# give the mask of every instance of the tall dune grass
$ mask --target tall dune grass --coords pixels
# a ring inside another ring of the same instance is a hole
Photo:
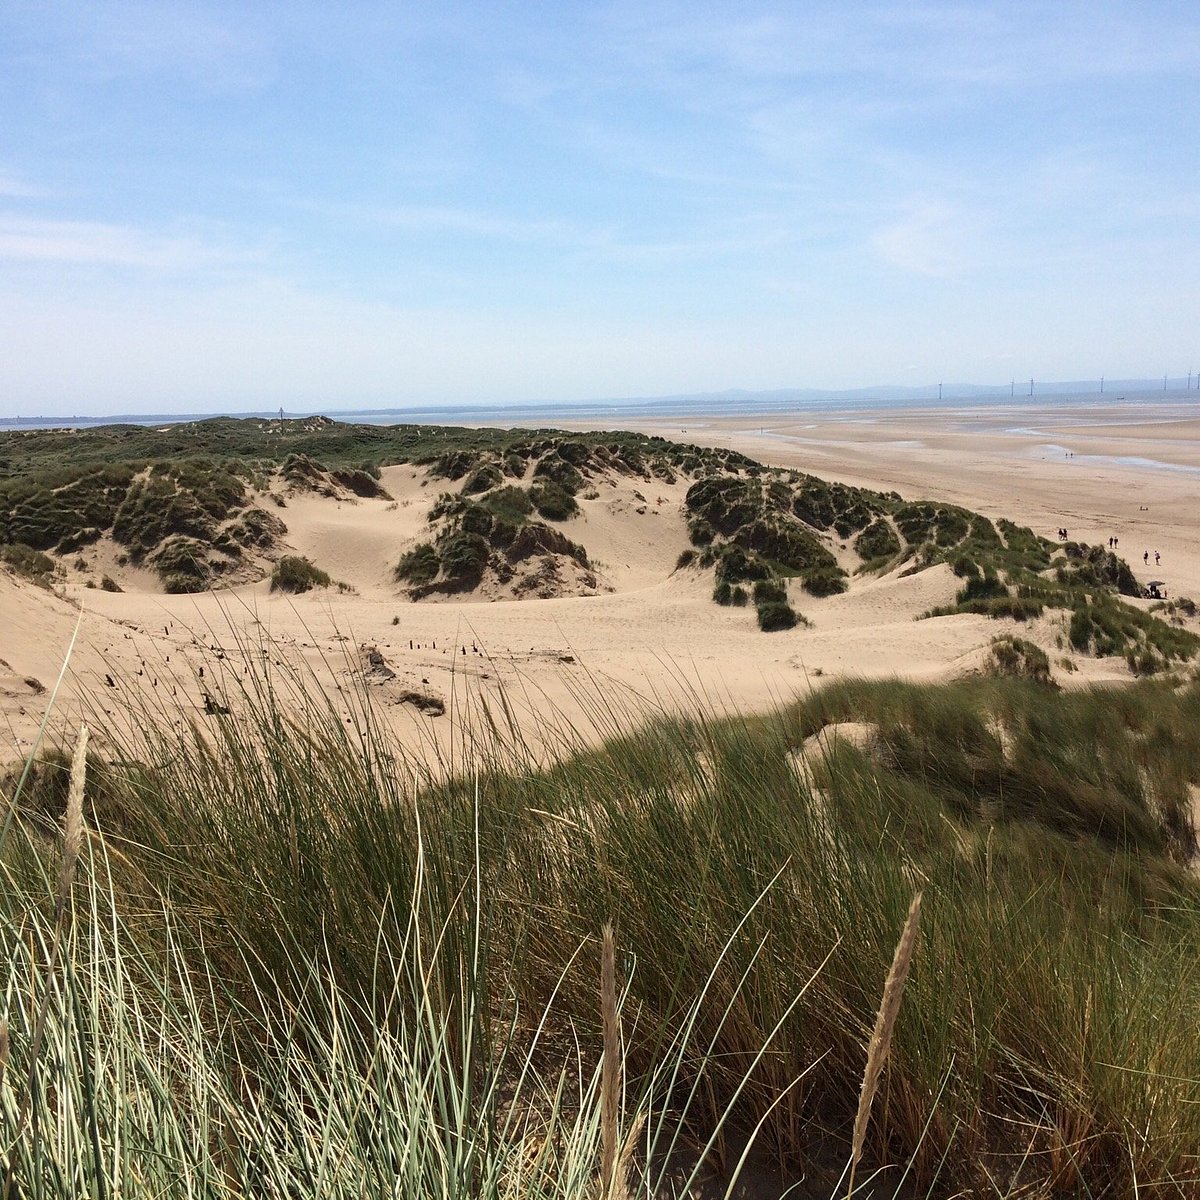
[[[977,680],[942,688],[844,683],[759,718],[667,717],[621,728],[594,749],[562,729],[558,762],[537,760],[503,712],[471,713],[458,751],[470,774],[404,752],[362,705],[350,718],[305,689],[251,681],[228,699],[233,715],[194,719],[149,711],[115,731],[90,791],[92,834],[48,1021],[35,1142],[16,1121],[51,929],[56,846],[46,821],[62,794],[52,766],[33,772],[1,855],[11,1059],[2,1081],[6,1145],[22,1195],[596,1196],[603,1172],[610,1194],[679,1195],[702,1177],[724,1191],[739,1172],[804,1182],[803,1196],[841,1196],[878,1001],[915,891],[924,890],[921,934],[866,1131],[856,1196],[909,1191],[1014,1196],[1049,1187],[1089,1196],[1200,1196],[1200,993],[1191,968],[1200,949],[1200,894],[1185,862],[1195,845],[1187,792],[1200,770],[1197,685],[1147,681],[1123,692],[1054,693],[1024,680]],[[848,718],[870,727],[867,741],[805,742],[819,728]],[[613,921],[616,951],[601,989],[600,929]],[[613,1126],[613,1044],[624,1080]],[[610,1009],[620,979],[620,1038]]]

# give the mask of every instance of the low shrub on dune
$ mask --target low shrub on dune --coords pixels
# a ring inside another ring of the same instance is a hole
[[[285,556],[277,562],[271,574],[270,591],[282,591],[294,594],[302,594],[316,587],[328,587],[331,583],[331,577],[305,557],[293,556]]]
[[[56,569],[55,562],[50,556],[22,543],[6,545],[0,545],[0,561],[13,572],[43,587],[49,586]]]

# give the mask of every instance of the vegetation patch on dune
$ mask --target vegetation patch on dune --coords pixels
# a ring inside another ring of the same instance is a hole
[[[378,465],[368,461],[361,464],[331,467],[303,453],[289,453],[278,469],[279,476],[289,489],[296,492],[313,492],[338,500],[347,493],[362,498],[392,499],[379,480],[380,472]]]
[[[555,528],[580,514],[579,496],[616,477],[674,482],[684,473],[738,469],[750,461],[727,451],[704,450],[631,434],[561,434],[539,431],[520,435],[495,433],[491,448],[447,450],[428,463],[432,475],[460,484],[456,490],[441,493],[428,514],[436,536],[407,550],[396,567],[396,579],[408,585],[414,599],[440,592],[473,590],[485,585],[504,594],[549,596],[568,592],[589,594],[601,586],[585,547]]]
[[[1028,679],[1052,685],[1049,658],[1045,651],[1032,642],[1013,635],[1003,635],[992,640],[988,656],[988,669],[994,674]]]
[[[288,555],[281,558],[275,565],[270,578],[270,590],[299,594],[307,592],[317,587],[330,587],[331,579],[328,573],[318,567],[305,557]]]
[[[733,452],[673,444],[664,439],[621,432],[571,435],[548,431],[486,430],[415,425],[367,426],[314,417],[285,420],[219,418],[154,427],[116,425],[77,429],[0,431],[0,542],[66,554],[110,535],[135,564],[159,565],[164,586],[191,589],[233,576],[250,577],[264,573],[287,528],[252,502],[251,489],[286,507],[286,493],[309,492],[339,499],[391,499],[380,481],[380,466],[405,462],[426,467],[436,476],[463,483],[462,495],[483,498],[498,522],[492,541],[502,545],[533,511],[544,521],[567,521],[578,512],[577,492],[605,471],[648,479],[673,479],[678,471],[737,469],[751,461]],[[504,493],[504,482],[524,480],[520,499]],[[187,545],[166,543],[189,538]]]
[[[407,585],[412,598],[476,589],[486,580],[497,586],[512,585],[517,593],[535,588],[550,596],[563,584],[559,560],[571,563],[574,570],[567,586],[594,590],[598,583],[585,549],[557,529],[533,518],[534,506],[529,494],[519,486],[505,484],[468,500],[460,494],[444,493],[434,505],[429,517],[438,532],[432,540],[416,544],[401,557],[394,571],[396,580]],[[540,560],[540,566],[531,573],[521,571],[530,558]]]
[[[738,586],[798,579],[805,591],[817,597],[844,592],[849,578],[833,551],[831,537],[848,538],[862,573],[897,568],[909,575],[946,562],[963,581],[953,603],[930,610],[930,618],[969,612],[1026,623],[1055,608],[1070,614],[1069,647],[1080,653],[1124,656],[1134,674],[1150,674],[1175,661],[1190,659],[1200,650],[1200,638],[1188,630],[1122,601],[1142,593],[1130,566],[1110,549],[1072,542],[1056,543],[1008,520],[993,522],[981,514],[943,503],[905,500],[896,495],[830,483],[797,472],[756,468],[704,477],[690,487],[686,500],[690,534],[698,553],[686,563],[715,569],[714,599],[721,604],[739,603]],[[773,629],[786,619],[780,614],[769,619]]]
[[[0,478],[0,501],[6,505],[7,517],[0,526],[0,536],[9,544],[27,544],[39,550],[67,554],[109,536],[136,566],[144,563],[157,571],[167,591],[199,591],[238,567],[247,549],[269,550],[285,530],[282,521],[253,507],[247,486],[252,471],[248,464],[221,462],[201,457],[175,461],[135,462],[59,469],[17,478]]]
[[[805,589],[816,595],[828,595],[845,590],[845,574],[832,553],[794,512],[795,493],[786,476],[707,477],[690,486],[685,499],[692,543],[701,548],[700,565],[714,567],[717,580],[732,584],[750,581],[799,577]]]
[[[1033,541],[1028,531],[1000,521],[1004,542],[1000,544],[975,538],[954,547],[953,572],[964,580],[953,605],[935,608],[928,615],[933,617],[968,612],[1025,621],[1041,616],[1047,610],[1063,610],[1066,642],[1076,652],[1104,657],[1121,655],[1135,674],[1153,674],[1173,662],[1192,659],[1200,648],[1200,637],[1189,630],[1163,620],[1154,612],[1125,603],[1120,597],[1138,595],[1141,591],[1127,563],[1106,548],[1068,543],[1061,554],[1050,556],[1056,544],[1040,539]]]
[[[57,570],[55,561],[49,556],[22,543],[0,545],[0,561],[14,573],[43,587],[49,587]]]

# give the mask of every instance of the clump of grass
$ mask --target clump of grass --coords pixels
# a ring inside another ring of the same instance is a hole
[[[471,495],[486,491],[501,484],[503,480],[503,473],[499,467],[491,463],[485,463],[476,469],[467,476],[462,485],[461,491],[463,495]]]
[[[50,937],[41,979],[42,992],[33,1025],[26,1072],[13,1132],[18,1143],[25,1139],[39,1095],[39,1072],[41,1051],[61,963],[64,939],[72,912],[71,893],[84,835],[83,805],[86,782],[88,731],[86,725],[81,727],[71,765],[63,829],[63,842],[50,927]],[[19,1148],[10,1145],[5,1156],[3,1194],[6,1198],[14,1195],[15,1169]],[[8,1021],[5,1017],[3,1067],[7,1068],[10,1048]]]
[[[294,594],[302,594],[316,587],[330,587],[331,579],[328,573],[316,566],[307,557],[285,556],[276,563],[271,575],[270,584],[270,591],[282,591]]]
[[[1072,611],[1068,627],[1068,636],[1073,648],[1081,652],[1091,652],[1099,657],[1132,655],[1136,658],[1157,662],[1160,669],[1172,661],[1185,660],[1194,656],[1200,647],[1200,639],[1189,630],[1169,624],[1153,614],[1129,606],[1104,593],[1097,593],[1091,597],[1079,596]]]
[[[4,1070],[25,1075],[24,1101],[5,1147],[9,1193],[150,1196],[201,1192],[221,1200],[248,1195],[317,1194],[344,1197],[379,1194],[381,1161],[387,1193],[471,1200],[480,1195],[540,1195],[552,1200],[592,1200],[600,1175],[606,1196],[692,1194],[706,1155],[681,1160],[702,1103],[686,1093],[691,1065],[711,1053],[696,1015],[703,1006],[737,1001],[741,989],[683,1001],[677,1038],[659,1045],[651,1071],[628,1072],[615,942],[609,929],[603,934],[599,1055],[592,1060],[590,1038],[563,1056],[563,1039],[577,1016],[562,1005],[567,988],[552,987],[546,1007],[524,1011],[531,994],[494,905],[496,832],[477,796],[436,831],[422,828],[445,794],[416,823],[396,812],[412,839],[395,856],[365,895],[364,859],[341,840],[368,806],[338,816],[327,795],[309,810],[301,775],[252,778],[269,763],[259,756],[240,761],[255,802],[226,810],[218,846],[195,846],[191,865],[153,885],[158,850],[170,844],[191,794],[153,818],[152,803],[140,811],[150,843],[130,842],[110,858],[101,828],[78,938],[66,936],[70,879],[82,842],[80,749],[68,804],[67,845],[52,914],[31,901],[41,848],[13,837],[1,846],[9,885],[0,899],[10,969],[26,978],[39,941],[51,947],[37,992],[10,991],[7,1015],[19,1033],[12,1062],[7,1038],[0,1038]],[[272,754],[317,732],[281,709],[280,739],[264,727],[223,728],[187,769],[218,770],[229,784],[235,746]],[[365,783],[366,760],[334,757],[354,747],[374,754],[368,726],[346,736],[341,718],[322,733],[324,764],[301,754],[347,800]],[[358,891],[338,949],[305,920],[330,918]],[[256,803],[277,787],[285,806],[266,827]],[[283,854],[276,868],[251,882],[272,842]],[[38,1137],[31,1115],[52,1113],[56,1137]],[[139,768],[129,780],[132,798],[152,777]],[[237,901],[258,893],[259,924]],[[324,822],[338,848],[311,839]],[[238,845],[251,859],[236,865],[223,857]],[[285,908],[306,891],[310,899],[286,919]],[[197,815],[194,835],[205,829],[215,807]],[[396,788],[395,761],[376,764]],[[56,1050],[36,1072],[43,1039]],[[142,902],[152,893],[161,904],[159,919]],[[276,886],[292,874],[291,898]],[[704,1133],[708,1149],[721,1121]],[[324,874],[340,857],[342,874]]]
[[[418,585],[430,583],[436,578],[441,568],[440,559],[433,545],[426,542],[417,545],[403,555],[396,566],[394,573],[398,581]]]
[[[529,490],[529,498],[538,514],[547,520],[564,521],[578,514],[579,508],[574,496],[566,490],[553,478],[534,481]]]
[[[838,483],[830,483],[811,476],[804,476],[793,502],[793,510],[798,517],[818,529],[834,529],[840,537],[846,538],[859,529],[865,532],[881,512],[883,498],[877,493]],[[879,535],[877,530],[868,540]],[[877,554],[865,554],[868,559]],[[890,553],[885,550],[878,553]]]
[[[15,573],[42,587],[49,587],[56,569],[54,560],[47,555],[23,543],[0,545],[0,560]]]
[[[799,616],[789,603],[785,601],[770,601],[756,605],[759,628],[765,632],[784,630],[794,628],[800,620]]]
[[[200,459],[183,462],[158,462],[131,483],[124,499],[112,518],[112,533],[115,540],[128,547],[136,561],[151,554],[172,537],[186,539],[207,545],[213,540],[219,524],[246,506],[248,501],[245,486],[239,477],[215,463]]]
[[[393,573],[398,582],[409,584],[413,598],[420,598],[434,591],[451,592],[476,588],[488,571],[503,583],[512,579],[514,565],[533,556],[566,556],[587,570],[591,566],[586,550],[559,531],[531,517],[541,489],[558,486],[543,480],[528,491],[512,484],[497,487],[472,501],[459,494],[443,493],[430,509],[429,521],[439,527],[435,541],[419,543],[402,556]]]
[[[209,584],[211,571],[208,545],[191,537],[172,535],[151,556],[150,562],[162,579],[165,590],[169,593],[192,593],[206,590]]]
[[[718,585],[798,577],[813,595],[828,595],[845,590],[845,574],[834,557],[797,515],[796,502],[789,482],[775,475],[765,476],[761,473],[742,476],[715,476],[699,480],[690,487],[685,500],[692,544],[706,548],[700,558],[702,565],[714,565]]]
[[[1200,610],[1194,601],[1187,597],[1180,597],[1173,600],[1157,602],[1151,606],[1149,611],[1153,613],[1165,613],[1174,619],[1181,620],[1185,618],[1194,619]]]
[[[865,562],[875,562],[888,559],[900,553],[902,547],[900,541],[891,525],[885,518],[879,517],[874,520],[858,534],[853,543],[856,551]]]
[[[1049,657],[1039,646],[1025,639],[1010,635],[1003,635],[992,640],[989,652],[988,669],[997,674],[1025,678],[1047,684],[1052,682]]]
[[[371,471],[361,468],[347,467],[330,471],[330,477],[333,482],[345,488],[358,497],[390,500],[392,497],[379,481],[379,470],[377,466]]]
[[[15,471],[0,484],[0,509],[8,513],[3,528],[3,539],[11,543],[24,543],[42,551],[60,547],[66,552],[98,537],[102,529],[109,528],[139,467],[129,464],[86,465],[78,469],[65,469],[60,466],[62,451],[60,446],[52,464],[42,462],[38,468],[24,472]]]

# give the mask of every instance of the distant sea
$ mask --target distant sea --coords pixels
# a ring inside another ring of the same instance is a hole
[[[744,391],[562,403],[545,402],[510,405],[457,405],[355,410],[312,409],[283,411],[287,419],[320,415],[344,422],[387,425],[398,424],[553,426],[563,422],[603,422],[618,428],[623,421],[707,417],[826,415],[905,410],[1009,409],[1020,410],[1128,405],[1200,405],[1200,378],[1197,374],[1196,387],[1166,387],[1147,380],[1110,381],[1102,394],[1094,384],[1046,384],[1030,393],[970,385],[956,385],[952,388],[905,389],[890,387],[838,392],[791,390],[763,392]],[[230,411],[177,414],[119,414],[104,416],[43,416],[0,418],[0,430],[73,427],[79,428],[118,423],[151,426],[201,420],[220,416],[278,418],[280,409],[261,411]]]

